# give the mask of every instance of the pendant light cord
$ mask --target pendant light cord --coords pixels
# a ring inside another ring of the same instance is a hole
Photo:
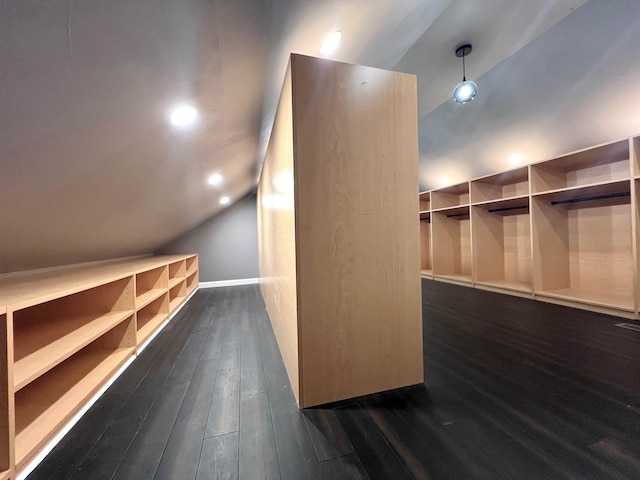
[[[465,62],[465,55],[464,51],[462,57],[463,61],[463,82],[466,81],[466,77]]]

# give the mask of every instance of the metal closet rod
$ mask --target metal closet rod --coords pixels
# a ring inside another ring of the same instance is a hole
[[[469,215],[468,211],[467,213],[463,213],[449,214],[446,215],[448,218],[453,217],[469,216]]]
[[[552,206],[556,205],[574,203],[612,198],[630,196],[630,192],[620,192],[618,193],[606,194],[600,195],[596,195],[588,197],[584,197],[572,199],[553,201],[549,202]]]
[[[522,209],[527,209],[530,207],[527,205],[522,205],[522,206],[502,207],[501,208],[489,209],[488,210],[489,213],[499,212],[515,210]]]

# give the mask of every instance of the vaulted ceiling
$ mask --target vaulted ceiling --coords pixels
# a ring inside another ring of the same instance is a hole
[[[0,272],[149,253],[221,210],[220,197],[237,200],[254,188],[269,137],[289,52],[317,55],[323,39],[334,29],[344,33],[334,59],[417,74],[419,88],[420,188],[435,188],[444,177],[453,182],[508,168],[507,156],[518,152],[527,163],[600,142],[622,138],[640,130],[640,115],[634,107],[633,87],[640,83],[640,67],[636,50],[640,40],[640,2],[633,0],[322,0],[48,0],[2,0],[0,6]],[[461,78],[461,62],[454,54],[455,46],[470,41],[475,49],[467,59],[467,75],[479,84],[478,98],[468,105],[455,105],[450,98],[452,88]],[[192,130],[173,129],[167,118],[171,107],[182,101],[198,108],[200,120]],[[206,183],[211,173],[220,173],[225,181],[217,188]]]

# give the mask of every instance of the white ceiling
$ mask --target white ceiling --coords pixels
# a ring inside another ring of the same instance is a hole
[[[0,272],[153,252],[163,244],[218,212],[223,194],[235,201],[254,188],[267,143],[289,52],[318,55],[323,38],[334,29],[343,31],[343,42],[334,59],[418,74],[421,188],[435,188],[443,175],[456,181],[504,169],[507,155],[520,152],[528,162],[640,131],[640,117],[628,98],[640,78],[636,47],[640,42],[640,3],[636,0],[320,0],[47,0],[1,0],[0,11]],[[453,53],[458,44],[469,41],[475,46],[467,61],[467,76],[479,82],[478,98],[466,106],[454,105],[449,94],[461,76],[461,62]],[[178,132],[167,123],[167,111],[177,101],[189,101],[198,107],[202,119],[194,131]],[[206,179],[213,171],[223,173],[226,182],[218,189],[207,186]]]

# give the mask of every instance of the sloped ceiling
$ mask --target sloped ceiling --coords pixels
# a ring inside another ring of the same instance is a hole
[[[267,144],[289,52],[317,55],[324,37],[335,28],[343,32],[342,46],[331,58],[417,74],[419,88],[421,188],[434,188],[444,175],[452,182],[504,169],[506,155],[520,152],[528,162],[640,131],[640,115],[632,110],[632,92],[640,77],[635,47],[639,44],[639,2],[596,0],[341,0],[50,0],[46,2],[3,0],[0,4],[0,273],[54,265],[148,253],[220,211],[223,194],[235,201],[254,188]],[[456,46],[469,40],[475,47],[467,62],[467,75],[477,81],[481,92],[471,105],[454,105],[448,96],[461,75],[461,63],[453,54]],[[175,131],[166,120],[170,107],[181,100],[195,104],[201,119],[192,131]],[[217,171],[226,179],[219,189],[207,186],[207,177]]]

